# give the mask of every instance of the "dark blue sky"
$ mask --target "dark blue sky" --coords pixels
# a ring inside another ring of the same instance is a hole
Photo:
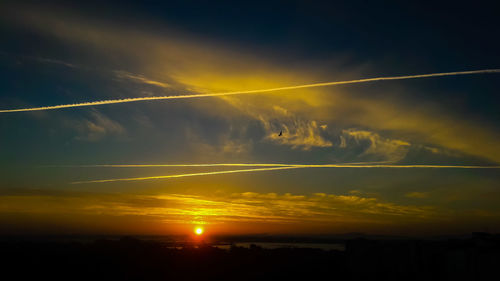
[[[290,231],[314,233],[352,231],[387,232],[456,232],[499,228],[499,169],[445,168],[308,168],[189,176],[194,173],[209,173],[258,167],[149,167],[118,168],[84,167],[80,165],[125,164],[277,164],[317,164],[350,163],[401,165],[423,165],[496,166],[500,161],[499,73],[478,74],[288,90],[279,93],[115,104],[42,111],[0,113],[0,211],[11,214],[0,220],[0,226],[17,219],[19,228],[50,232],[50,224],[69,231],[126,232],[145,224],[144,233],[179,233],[194,224],[208,224],[217,232],[281,232]],[[0,9],[0,110],[36,107],[126,98],[194,94],[261,89],[312,83],[417,74],[500,68],[499,4],[473,3],[372,2],[256,1],[84,1],[2,1]],[[109,228],[79,227],[58,214],[109,221]],[[113,225],[113,216],[123,216],[128,223]],[[144,178],[175,175],[179,178]],[[33,219],[41,224],[29,226]]]

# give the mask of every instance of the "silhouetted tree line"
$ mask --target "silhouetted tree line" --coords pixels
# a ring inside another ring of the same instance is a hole
[[[477,235],[470,239],[438,241],[410,240],[379,240],[357,239],[346,241],[346,251],[326,251],[318,249],[295,248],[265,249],[254,245],[249,248],[235,247],[225,250],[201,244],[198,248],[188,247],[181,249],[166,248],[163,243],[127,238],[116,240],[98,240],[92,243],[60,242],[0,242],[2,276],[13,276],[5,280],[259,280],[379,280],[493,280],[490,274],[495,277],[500,265],[500,237],[489,235]]]

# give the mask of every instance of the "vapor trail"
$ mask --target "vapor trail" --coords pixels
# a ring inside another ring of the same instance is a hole
[[[93,167],[100,168],[98,167],[107,168],[139,168],[162,167],[286,167],[309,168],[441,168],[472,169],[500,169],[500,166],[486,166],[464,165],[407,165],[385,164],[377,164],[377,162],[367,162],[365,163],[355,163],[333,164],[296,164],[274,163],[226,163],[204,164],[113,164],[95,165],[61,166],[64,167]]]
[[[101,183],[121,181],[133,181],[159,179],[177,178],[182,177],[201,176],[232,173],[253,172],[290,169],[307,168],[414,168],[467,169],[500,169],[500,166],[463,166],[447,165],[395,165],[373,164],[364,165],[362,164],[320,164],[316,165],[312,164],[283,164],[261,163],[254,164],[236,163],[229,163],[227,164],[176,164],[154,165],[95,165],[79,166],[82,167],[115,167],[120,168],[143,167],[203,167],[226,166],[235,166],[239,167],[244,166],[251,166],[272,167],[270,168],[244,169],[236,170],[210,172],[194,173],[170,175],[146,177],[110,179],[74,182],[71,184],[94,183]]]
[[[108,179],[100,180],[84,181],[72,182],[72,184],[95,183],[101,183],[121,181],[137,181],[142,180],[161,179],[174,178],[187,177],[196,176],[213,175],[220,174],[239,173],[250,172],[267,171],[278,170],[291,169],[300,168],[302,167],[287,166],[283,167],[266,168],[250,169],[233,170],[225,171],[207,172],[197,173],[184,174],[168,175],[159,176],[145,177],[129,178],[113,179]]]
[[[110,168],[137,168],[146,167],[144,168],[151,167],[228,167],[232,166],[237,167],[247,167],[251,166],[258,167],[271,167],[288,166],[292,166],[292,164],[283,164],[261,163],[217,163],[215,164],[111,164],[89,165],[74,165],[52,166],[45,166],[48,167],[80,167],[87,168],[85,167],[93,168],[91,167],[101,168],[99,167],[105,168],[109,167]]]
[[[330,86],[363,83],[379,81],[413,79],[435,77],[450,76],[495,73],[500,73],[500,69],[486,69],[482,70],[464,71],[425,74],[400,76],[380,77],[352,80],[309,84],[263,89],[240,91],[214,93],[196,94],[169,96],[143,97],[120,99],[99,101],[70,104],[29,108],[0,110],[0,113],[36,111],[78,107],[103,105],[108,104],[125,103],[132,102],[158,100],[198,98],[247,94],[264,93],[297,89]]]

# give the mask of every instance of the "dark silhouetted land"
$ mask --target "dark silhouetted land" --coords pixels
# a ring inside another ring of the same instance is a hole
[[[282,280],[379,280],[493,280],[500,265],[500,236],[477,233],[470,237],[458,239],[375,239],[360,238],[344,240],[346,251],[305,248],[289,248],[267,249],[256,246],[244,247],[231,246],[223,249],[201,243],[195,247],[186,244],[182,249],[169,246],[162,242],[125,237],[117,240],[99,239],[92,242],[74,242],[47,240],[41,239],[37,240],[3,239],[0,243],[2,258],[2,275],[16,277],[9,280],[261,280],[265,279]]]

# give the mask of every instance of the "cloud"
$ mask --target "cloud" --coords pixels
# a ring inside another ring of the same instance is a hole
[[[24,194],[0,196],[0,208],[1,212],[18,213],[43,213],[64,212],[68,214],[84,214],[122,216],[139,216],[150,217],[162,222],[188,224],[216,224],[248,222],[263,223],[293,224],[298,223],[307,224],[322,223],[331,224],[341,222],[355,222],[389,220],[396,218],[415,219],[419,220],[431,217],[437,211],[433,208],[428,206],[409,206],[379,201],[375,198],[318,193],[310,195],[301,195],[269,193],[244,192],[238,193],[211,195],[171,194],[145,195],[105,194],[80,194],[76,196],[69,193],[50,195]]]
[[[403,159],[409,151],[411,144],[405,141],[394,139],[383,138],[378,134],[370,131],[353,129],[349,129],[347,130],[343,130],[343,134],[340,136],[341,140],[340,147],[343,148],[347,148],[353,140],[357,146],[358,145],[363,142],[368,142],[368,147],[364,150],[363,154],[370,154],[380,156],[387,161],[396,162]]]
[[[316,121],[311,121],[296,115],[284,108],[279,106],[273,106],[275,116],[266,116],[265,112],[258,113],[258,117],[266,131],[266,139],[279,144],[291,146],[293,148],[301,148],[304,150],[309,150],[313,147],[330,147],[334,145],[322,136],[322,132],[326,128],[325,125],[318,126]],[[283,132],[280,136],[277,132]]]
[[[429,197],[429,193],[427,192],[408,192],[410,193],[406,193],[405,196],[411,198],[415,198],[422,199],[427,198]]]
[[[297,119],[288,122],[284,120],[275,121],[275,123],[283,122],[280,124],[273,124],[272,121],[268,120],[267,121],[262,115],[260,119],[267,133],[266,139],[278,144],[291,146],[293,149],[300,148],[304,150],[309,150],[314,147],[329,147],[333,146],[332,142],[324,138],[321,134],[321,127],[318,126],[316,121],[297,120]],[[281,136],[277,133],[281,131],[283,132]]]
[[[130,80],[135,82],[140,83],[157,86],[157,87],[164,88],[171,88],[171,85],[168,84],[164,82],[160,82],[158,81],[152,80],[142,75],[137,74],[133,74],[129,72],[123,71],[114,71],[115,74],[117,78]]]
[[[184,128],[184,137],[186,140],[183,146],[188,149],[197,156],[198,161],[220,161],[219,159],[227,158],[238,161],[242,159],[246,159],[252,153],[253,145],[253,138],[247,136],[245,130],[247,129],[243,126],[240,127],[231,125],[227,127],[221,126],[221,128],[217,130],[207,130],[204,128],[196,127],[200,124],[192,124],[191,126]]]
[[[66,121],[67,126],[75,130],[78,134],[75,139],[83,141],[88,141],[92,142],[100,140],[108,136],[117,135],[123,135],[126,131],[124,127],[119,123],[109,118],[105,115],[97,111],[92,111],[89,118],[86,118],[82,120],[70,120]]]
[[[60,60],[52,59],[48,58],[34,57],[30,57],[28,58],[32,58],[35,60],[43,63],[47,63],[61,65],[65,66],[69,68],[81,68],[81,67],[75,64],[70,63]]]
[[[123,99],[85,102],[83,103],[49,106],[15,109],[8,109],[0,110],[0,113],[19,112],[46,110],[52,110],[56,109],[89,106],[95,106],[109,104],[125,103],[143,101],[149,101],[173,99],[186,99],[191,98],[214,97],[247,94],[255,94],[294,90],[308,88],[321,87],[339,85],[364,83],[377,81],[396,80],[449,76],[491,73],[500,73],[500,69],[487,69],[483,70],[479,70],[456,72],[438,73],[404,76],[382,77],[361,79],[345,81],[340,81],[317,83],[264,89],[246,90],[228,92],[185,95],[150,97],[142,97]],[[130,74],[125,72],[117,72],[117,76],[121,78],[126,78],[148,84],[154,85],[165,88],[169,88],[168,84],[148,79],[143,76]]]
[[[251,149],[252,143],[250,142],[245,143],[243,142],[239,142],[226,138],[227,139],[223,142],[222,153],[230,154],[234,155],[248,153]]]
[[[19,21],[33,29],[46,33],[100,55],[114,53],[113,57],[122,58],[121,65],[131,65],[134,73],[142,73],[141,78],[152,81],[151,77],[161,77],[173,87],[172,91],[184,93],[180,96],[142,97],[119,100],[109,99],[79,104],[20,109],[7,109],[8,112],[31,110],[40,110],[144,101],[160,99],[196,99],[206,97],[221,97],[226,104],[192,101],[192,106],[200,110],[200,114],[215,115],[230,120],[243,115],[250,116],[252,120],[259,120],[257,112],[266,112],[262,118],[275,126],[285,125],[291,130],[296,126],[303,129],[295,141],[283,138],[283,145],[307,150],[318,144],[321,148],[333,141],[322,132],[313,130],[314,141],[302,136],[311,132],[313,120],[317,127],[328,125],[326,131],[349,128],[362,128],[376,133],[391,132],[391,139],[404,140],[414,145],[422,144],[456,151],[494,161],[500,161],[500,151],[496,144],[500,136],[495,128],[451,112],[439,104],[431,104],[424,99],[429,95],[408,96],[409,89],[400,84],[397,90],[393,87],[382,95],[371,89],[344,86],[381,81],[499,72],[497,69],[400,76],[388,76],[360,79],[366,75],[355,68],[333,67],[322,65],[308,66],[300,61],[282,62],[271,56],[255,56],[251,50],[186,36],[173,30],[167,30],[161,35],[135,27],[125,28],[104,22],[93,22],[50,12],[18,13]],[[296,115],[296,125],[293,121],[282,122],[283,116],[272,122],[269,114],[276,105]],[[238,111],[243,108],[240,104],[245,104],[256,113],[251,115]],[[113,61],[99,61],[103,64],[113,64]],[[313,81],[332,81],[324,83],[310,83]],[[271,136],[271,131],[266,131],[266,136]],[[329,71],[320,73],[320,69]],[[269,139],[271,143],[279,143]],[[323,138],[320,142],[318,136]]]
[[[260,122],[265,132],[263,139],[276,144],[289,146],[293,149],[309,150],[314,147],[330,147],[334,145],[326,138],[325,133],[326,125],[320,125],[314,120],[309,120],[306,116],[302,116],[282,106],[277,105],[269,106],[258,106],[259,104],[246,103],[245,100],[238,99],[226,98],[225,100],[244,114]],[[280,131],[282,131],[282,135],[278,136]]]

